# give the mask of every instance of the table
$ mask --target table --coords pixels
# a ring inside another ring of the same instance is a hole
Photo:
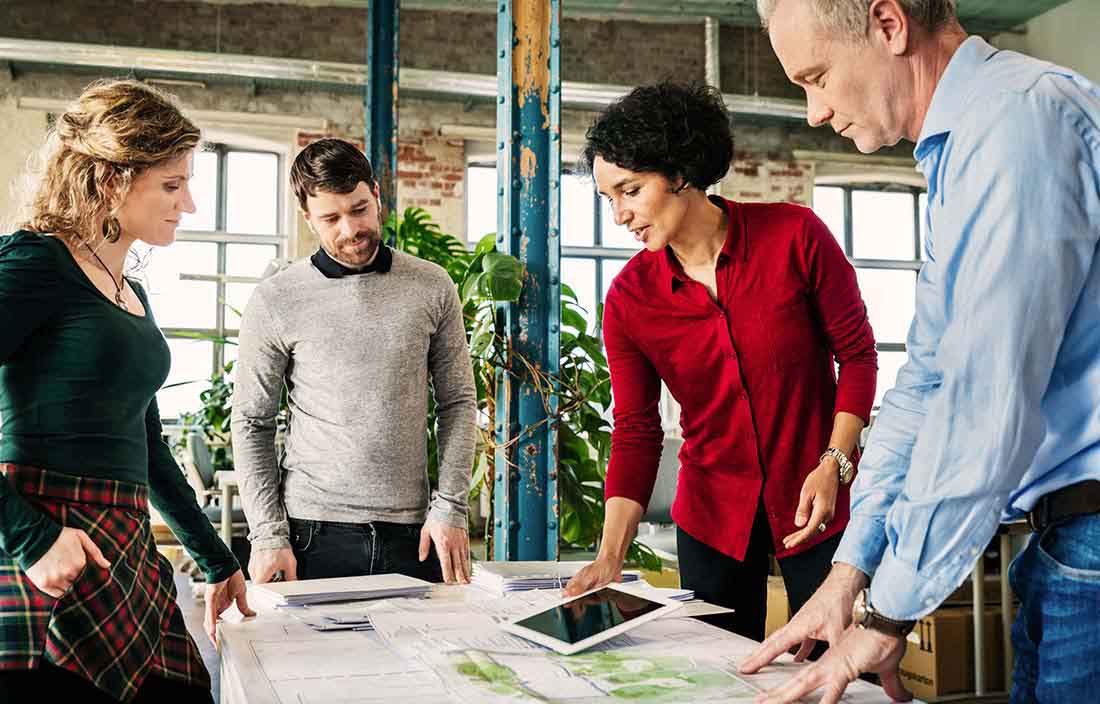
[[[221,704],[287,704],[291,702],[335,704],[366,702],[399,701],[403,704],[460,701],[431,670],[413,661],[403,661],[385,647],[377,633],[316,632],[282,611],[259,607],[256,599],[249,600],[260,616],[236,622],[224,622],[219,625],[219,648],[221,655]],[[755,642],[699,622],[668,618],[669,628],[681,628],[670,624],[689,624],[692,630],[707,629],[708,642],[720,644],[717,648],[708,647],[708,655],[723,658],[743,657],[755,648]],[[745,680],[755,686],[767,690],[787,680],[799,666],[786,659]],[[877,704],[889,701],[881,689],[858,680],[849,689],[844,700],[850,704]],[[484,600],[486,596],[475,587],[438,585],[431,592],[432,601],[462,601],[470,598],[473,590]],[[264,670],[264,664],[280,657],[298,669],[298,674],[275,673],[276,684]],[[391,678],[373,689],[362,684],[372,674],[347,674],[348,668],[359,668]],[[399,689],[394,683],[399,677],[409,677]],[[636,631],[640,634],[654,624],[645,624]]]

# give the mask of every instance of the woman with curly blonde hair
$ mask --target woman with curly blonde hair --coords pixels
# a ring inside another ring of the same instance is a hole
[[[207,576],[206,628],[212,639],[217,616],[233,601],[249,616],[241,568],[204,516],[164,440],[155,395],[170,371],[169,347],[154,320],[143,287],[124,275],[124,264],[135,241],[158,247],[172,244],[182,214],[196,210],[188,186],[200,132],[166,96],[136,81],[102,81],[92,84],[58,119],[49,137],[44,175],[30,199],[24,228],[0,239],[0,496],[0,691],[14,695],[73,694],[85,702],[211,701],[210,679],[176,604],[171,565],[156,552],[147,508],[150,498]]]

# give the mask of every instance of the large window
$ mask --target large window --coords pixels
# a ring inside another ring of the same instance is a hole
[[[879,363],[875,408],[880,405],[883,394],[894,385],[897,373],[907,358],[905,342],[914,313],[916,276],[923,262],[925,229],[924,220],[925,194],[922,189],[908,186],[819,186],[814,189],[814,209],[834,234],[854,266],[876,340]]]
[[[588,315],[591,327],[595,329],[597,304],[602,303],[612,280],[641,245],[635,241],[625,226],[616,225],[608,204],[597,196],[590,177],[563,172],[561,182],[561,273],[562,281],[573,289]],[[467,211],[467,235],[470,242],[476,242],[484,235],[496,231],[496,170],[494,166],[474,165],[468,168]]]
[[[199,396],[211,374],[236,358],[236,345],[220,343],[219,338],[233,337],[238,333],[240,314],[270,261],[285,256],[286,240],[283,219],[282,159],[278,153],[245,150],[219,144],[196,154],[191,188],[198,212],[184,215],[175,245],[165,250],[140,249],[139,275],[149,294],[153,313],[168,340],[173,362],[166,386],[157,397],[163,419],[169,420],[199,408]]]

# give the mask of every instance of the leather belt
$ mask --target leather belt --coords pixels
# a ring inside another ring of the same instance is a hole
[[[1100,480],[1087,480],[1061,488],[1040,498],[1033,509],[1027,513],[1027,522],[1032,531],[1039,532],[1048,526],[1066,519],[1089,514],[1100,513]]]

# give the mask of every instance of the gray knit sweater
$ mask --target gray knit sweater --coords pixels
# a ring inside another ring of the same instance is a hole
[[[395,251],[391,270],[327,279],[307,258],[258,285],[243,316],[233,398],[232,427],[235,465],[254,550],[289,547],[288,518],[362,523],[375,520],[402,523],[420,523],[427,515],[459,528],[467,525],[467,496],[476,439],[476,397],[457,289],[442,267]],[[429,498],[426,446],[428,397],[433,391],[438,408],[439,491]],[[281,463],[275,452],[275,417],[284,383],[288,391],[290,416]]]

